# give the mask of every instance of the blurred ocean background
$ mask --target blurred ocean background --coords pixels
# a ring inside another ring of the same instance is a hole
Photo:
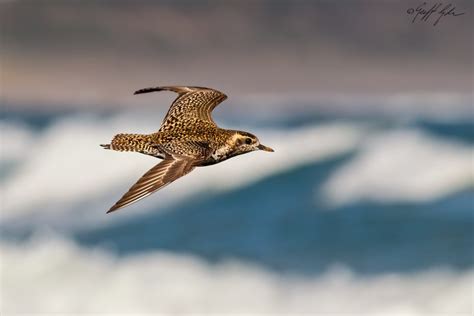
[[[215,1],[117,1],[6,1],[0,3],[1,46],[0,183],[1,202],[0,245],[1,278],[0,307],[3,316],[24,313],[64,314],[105,313],[115,314],[200,313],[233,314],[317,314],[321,313],[399,315],[472,315],[473,309],[474,253],[474,143],[472,76],[472,1],[455,2],[469,16],[445,17],[438,26],[412,23],[405,10],[418,2],[253,1],[219,3]],[[230,96],[213,114],[221,127],[250,131],[276,152],[243,155],[211,167],[199,168],[167,187],[128,208],[106,215],[106,211],[140,176],[159,161],[140,154],[106,151],[98,147],[120,132],[150,133],[155,132],[175,95],[165,92],[132,97],[133,91],[142,87],[173,84],[210,86]]]

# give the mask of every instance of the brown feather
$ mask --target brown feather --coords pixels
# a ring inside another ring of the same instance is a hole
[[[180,157],[174,158],[171,156],[167,156],[164,160],[144,174],[123,196],[120,200],[113,205],[107,213],[112,212],[136,202],[140,200],[179,178],[185,175],[194,169],[193,160],[187,157]]]

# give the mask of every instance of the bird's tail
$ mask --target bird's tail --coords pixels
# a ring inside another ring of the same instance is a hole
[[[107,149],[118,151],[128,151],[144,153],[153,155],[158,150],[152,145],[154,144],[151,135],[141,134],[117,134],[112,140],[111,144],[101,144],[100,146]]]

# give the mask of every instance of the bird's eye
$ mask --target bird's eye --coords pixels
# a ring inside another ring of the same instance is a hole
[[[250,138],[246,138],[245,141],[246,144],[250,145],[252,143],[252,139]]]

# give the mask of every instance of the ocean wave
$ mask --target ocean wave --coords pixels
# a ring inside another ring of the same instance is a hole
[[[363,200],[382,202],[420,202],[442,198],[452,193],[473,187],[474,179],[473,159],[474,155],[473,148],[464,144],[436,139],[420,131],[414,130],[395,130],[383,132],[366,140],[357,155],[347,163],[336,170],[322,187],[321,191],[316,194],[318,200],[322,197],[332,205],[338,205],[352,203]]]
[[[156,129],[156,121],[127,113],[105,120],[94,117],[74,117],[64,118],[52,124],[42,132],[28,137],[28,155],[22,152],[23,162],[0,186],[3,198],[3,220],[28,214],[39,213],[45,216],[48,212],[69,213],[77,210],[74,205],[80,204],[97,207],[96,201],[103,203],[101,214],[141,175],[158,162],[155,158],[129,153],[118,153],[101,149],[98,145],[108,141],[116,133],[122,131],[150,132]],[[257,153],[243,156],[208,168],[199,168],[188,176],[173,184],[173,189],[165,188],[160,194],[160,205],[175,201],[200,191],[216,191],[227,190],[253,182],[274,173],[293,168],[302,164],[331,157],[354,149],[367,131],[364,126],[347,123],[326,123],[316,127],[312,126],[286,131],[265,129],[251,131],[258,134],[263,143],[275,148],[275,154]],[[135,209],[147,209],[151,205],[145,201],[140,206],[134,205]],[[17,157],[21,151],[16,149]]]
[[[232,259],[213,265],[192,256],[181,256],[158,251],[136,256],[121,258],[104,249],[79,247],[70,241],[46,234],[22,244],[0,242],[2,275],[0,309],[3,316],[18,313],[191,313],[339,313],[385,315],[469,314],[472,310],[472,299],[471,294],[474,271],[454,272],[440,268],[416,274],[386,274],[374,276],[360,276],[336,264],[320,276],[307,276],[282,274]]]
[[[34,135],[33,132],[27,125],[20,122],[10,122],[3,120],[0,123],[0,138],[1,142],[0,151],[1,151],[0,158],[0,164],[5,164],[14,161],[22,160],[25,156],[25,153],[29,153],[29,149],[34,139]]]

